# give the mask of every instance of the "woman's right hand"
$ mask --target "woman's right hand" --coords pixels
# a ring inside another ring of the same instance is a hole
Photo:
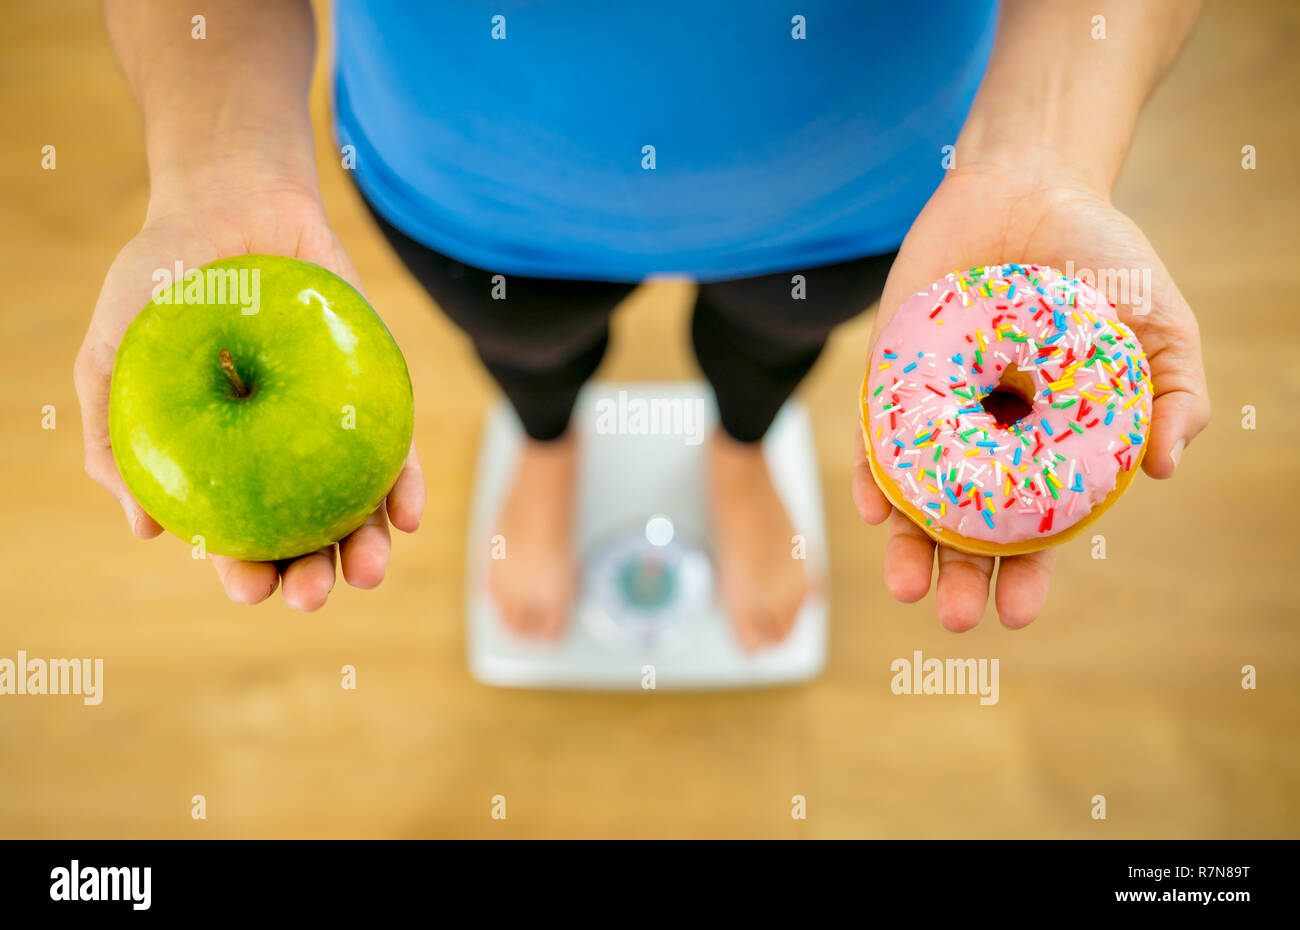
[[[178,261],[187,272],[212,261],[241,254],[276,254],[304,259],[331,270],[361,290],[356,269],[329,225],[317,192],[293,185],[204,186],[190,193],[153,198],[143,229],[120,251],[108,272],[75,363],[74,378],[82,413],[86,472],[122,505],[132,534],[148,540],[164,531],[132,497],[117,468],[111,449],[108,419],[109,392],[116,349],[129,324],[151,298],[159,269],[171,273]],[[359,529],[337,544],[345,579],[357,588],[373,588],[382,581],[390,555],[389,523],[408,533],[418,528],[426,494],[414,444],[388,499]],[[335,545],[330,546],[278,568],[274,562],[247,562],[214,554],[211,558],[228,596],[237,603],[252,604],[269,598],[283,578],[285,603],[309,612],[323,605],[335,581]]]

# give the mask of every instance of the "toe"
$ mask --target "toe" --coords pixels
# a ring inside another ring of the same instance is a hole
[[[758,611],[753,609],[743,608],[737,608],[728,612],[732,619],[732,628],[739,644],[744,651],[752,653],[758,649],[763,643],[763,638],[760,632],[762,621]]]
[[[565,615],[559,605],[550,605],[542,612],[538,632],[541,637],[548,640],[555,640],[559,638],[565,624]]]

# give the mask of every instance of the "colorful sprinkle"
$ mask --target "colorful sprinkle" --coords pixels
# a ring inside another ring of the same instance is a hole
[[[1039,265],[1008,264],[955,272],[918,293],[894,318],[907,321],[905,329],[933,336],[905,343],[887,326],[881,335],[881,364],[870,373],[870,390],[864,398],[864,421],[875,426],[874,448],[886,473],[894,472],[904,497],[927,514],[930,530],[1004,542],[1058,533],[1083,518],[1123,471],[1133,468],[1150,425],[1152,394],[1149,365],[1134,335],[1114,318],[1114,310],[1093,286]],[[1034,419],[1000,425],[983,405],[1005,371],[1013,367],[1032,379]],[[1061,525],[1055,522],[1056,501],[1063,505]],[[1056,409],[1056,427],[1041,414]],[[909,358],[900,371],[889,363]]]

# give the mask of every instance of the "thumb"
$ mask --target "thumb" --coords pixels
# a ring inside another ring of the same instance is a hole
[[[1150,315],[1133,319],[1134,328],[1146,352],[1151,369],[1154,394],[1152,420],[1148,435],[1149,446],[1142,467],[1152,478],[1165,479],[1173,475],[1187,446],[1208,425],[1211,409],[1202,356],[1198,324],[1190,308],[1170,281],[1165,300],[1157,304]]]
[[[890,514],[892,506],[877,486],[868,461],[865,443],[862,432],[860,428],[854,430],[854,453],[852,477],[852,497],[860,515],[865,522],[874,525],[882,523]]]
[[[129,492],[113,458],[108,425],[108,405],[114,352],[112,346],[88,339],[78,354],[74,369],[74,379],[82,416],[85,468],[90,477],[120,502],[133,535],[146,539],[158,536],[164,529],[149,516]]]
[[[1188,444],[1207,425],[1210,415],[1209,402],[1204,396],[1183,391],[1157,394],[1153,409],[1152,422],[1148,438],[1150,447],[1143,461],[1143,468],[1152,478],[1163,479],[1172,477]]]

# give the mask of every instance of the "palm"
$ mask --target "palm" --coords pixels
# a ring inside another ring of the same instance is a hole
[[[890,272],[872,336],[890,319],[907,296],[956,269],[1009,262],[1032,263],[1097,271],[1150,271],[1151,292],[1142,307],[1134,308],[1135,295],[1117,303],[1119,314],[1137,333],[1151,364],[1157,397],[1144,469],[1155,478],[1171,476],[1184,443],[1203,427],[1209,416],[1196,320],[1151,246],[1134,223],[1099,196],[1071,182],[1000,172],[971,172],[948,177],[913,225]],[[903,515],[895,513],[872,481],[860,439],[855,441],[854,498],[863,517],[874,524],[890,519],[890,539],[886,553],[885,580],[894,597],[909,602],[922,598],[929,588],[937,547]],[[940,620],[950,631],[966,630],[978,622],[988,595],[995,560],[939,546],[937,550],[939,573],[936,595]],[[1015,628],[1031,623],[1044,606],[1055,550],[1001,559],[995,602],[1003,624]]]
[[[323,265],[359,287],[356,272],[319,208],[309,197],[287,194],[275,199],[249,197],[149,219],[140,233],[122,249],[110,269],[93,316],[89,335],[114,348],[141,307],[147,302],[155,285],[153,275],[158,268],[171,272],[178,261],[186,271],[215,260],[241,254],[273,254],[290,255]]]
[[[124,332],[151,295],[159,269],[173,274],[177,262],[187,271],[221,258],[250,253],[290,255],[327,267],[360,289],[357,272],[329,225],[317,199],[307,194],[287,191],[248,195],[210,196],[205,203],[187,204],[185,210],[150,216],[140,234],[124,247],[109,270],[76,364],[76,382],[82,410],[87,472],[121,502],[135,535],[145,538],[157,537],[163,529],[135,503],[116,469],[108,434],[108,399],[114,355]],[[289,605],[310,611],[323,604],[335,580],[335,546],[283,564],[243,562],[218,555],[212,559],[230,598],[242,603],[255,603],[271,595],[283,577],[285,597]],[[345,578],[358,587],[373,587],[382,580],[389,553],[388,515],[396,526],[409,532],[417,528],[423,504],[423,486],[414,449],[387,502],[360,528],[339,544]]]

